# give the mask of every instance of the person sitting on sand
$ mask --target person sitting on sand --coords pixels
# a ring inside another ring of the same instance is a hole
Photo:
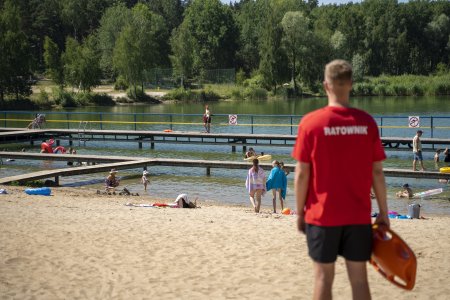
[[[109,174],[109,175],[105,180],[105,188],[106,192],[115,192],[115,188],[119,186],[119,180],[116,176],[117,172],[115,169],[112,169]]]
[[[413,193],[412,189],[409,187],[409,183],[408,185],[407,183],[402,186],[403,189],[395,194],[399,198],[412,198],[414,194]]]
[[[252,148],[250,147],[248,151],[246,152],[245,157],[246,158],[255,157],[257,156],[256,151]]]
[[[179,208],[196,208],[197,206],[197,198],[194,199],[194,202],[192,202],[188,199],[188,195],[186,194],[179,194],[175,201]]]

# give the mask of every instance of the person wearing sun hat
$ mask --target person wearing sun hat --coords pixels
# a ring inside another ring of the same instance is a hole
[[[144,170],[143,173],[141,181],[144,186],[144,190],[146,191],[147,190],[147,186],[149,182],[149,178],[148,180],[147,175],[149,174],[147,170]]]
[[[116,176],[116,175],[118,171],[114,169],[111,169],[110,173],[109,171],[109,175],[106,179],[105,182],[105,186],[106,192],[115,192],[115,188],[119,186],[119,180]]]

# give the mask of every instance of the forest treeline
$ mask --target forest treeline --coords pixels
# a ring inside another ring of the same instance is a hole
[[[236,68],[238,81],[273,91],[289,82],[295,90],[315,92],[319,90],[324,63],[334,58],[345,58],[353,63],[356,82],[366,77],[409,74],[424,75],[448,72],[450,55],[450,2],[446,0],[417,0],[401,3],[395,0],[369,0],[341,5],[318,5],[318,0],[244,0],[228,5],[215,0],[0,0],[0,101],[10,95],[17,98],[31,94],[32,74],[44,74],[61,86],[71,86],[88,92],[105,78],[129,88],[134,97],[143,90],[146,71],[154,67],[173,68],[184,86],[192,79],[202,78],[206,69]]]

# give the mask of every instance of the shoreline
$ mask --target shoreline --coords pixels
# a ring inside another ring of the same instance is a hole
[[[145,298],[160,299],[272,299],[309,299],[312,295],[313,272],[304,237],[297,232],[295,215],[272,214],[265,207],[262,214],[256,214],[247,206],[217,206],[200,200],[200,209],[145,208],[124,206],[125,202],[148,203],[174,200],[136,197],[96,195],[95,190],[79,188],[56,188],[51,197],[26,195],[21,187],[7,187],[9,194],[0,196],[0,289],[4,298],[67,299]],[[398,288],[388,282],[368,266],[369,280],[373,299],[445,299],[450,292],[447,282],[450,275],[450,258],[447,254],[450,243],[450,217],[439,216],[421,220],[391,220],[392,227],[412,248],[418,258],[418,269],[415,288],[411,293]],[[336,264],[336,276],[333,291],[334,299],[349,299],[351,295],[343,261],[340,257]]]

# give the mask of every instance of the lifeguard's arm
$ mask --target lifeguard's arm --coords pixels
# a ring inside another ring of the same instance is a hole
[[[377,203],[379,208],[379,213],[375,221],[375,224],[384,224],[389,227],[390,223],[388,215],[387,198],[385,180],[382,163],[381,161],[373,163],[373,177],[372,184],[374,192],[376,196]]]
[[[295,172],[294,182],[294,186],[297,208],[298,222],[297,226],[299,231],[305,233],[305,229],[304,210],[305,205],[307,196],[310,177],[310,163],[297,162]]]

